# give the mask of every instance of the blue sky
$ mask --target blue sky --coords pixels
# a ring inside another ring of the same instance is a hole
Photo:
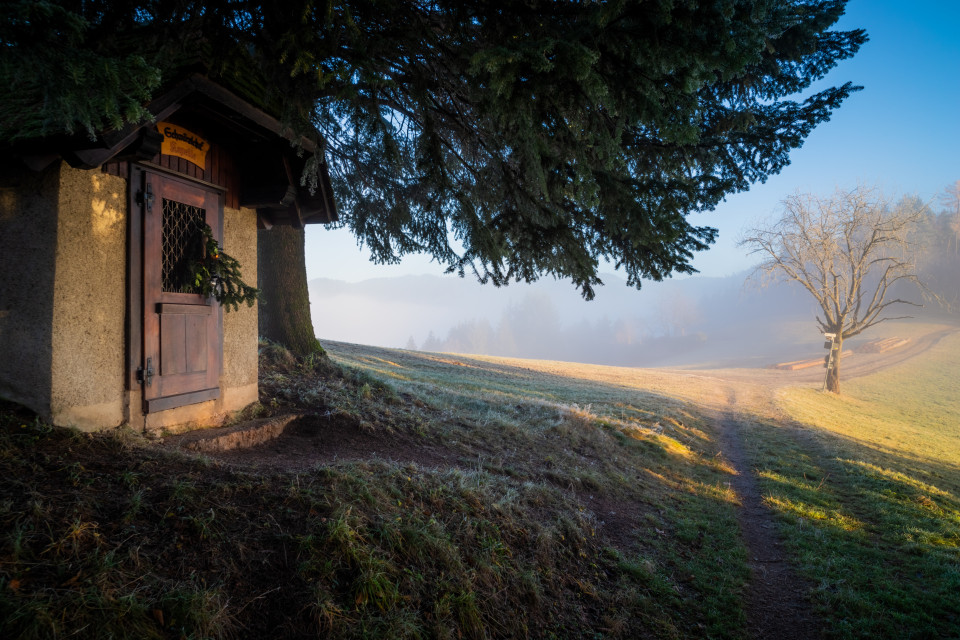
[[[799,191],[823,194],[862,183],[879,186],[888,195],[916,194],[926,200],[934,199],[949,185],[960,179],[960,0],[850,0],[840,28],[866,28],[870,40],[854,58],[838,65],[823,82],[836,86],[849,80],[865,88],[849,98],[828,123],[819,126],[791,156],[792,164],[763,184],[754,185],[749,192],[734,195],[713,211],[695,215],[693,223],[717,227],[721,234],[714,248],[697,256],[693,264],[706,276],[722,276],[748,269],[753,262],[735,243],[743,228],[773,213],[784,196]],[[409,256],[399,265],[376,265],[370,262],[368,250],[358,247],[354,237],[346,230],[332,231],[318,226],[307,228],[307,278],[326,277],[354,282],[370,278],[417,274],[442,274],[443,268],[425,256]]]

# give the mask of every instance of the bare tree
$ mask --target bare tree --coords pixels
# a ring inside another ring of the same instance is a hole
[[[772,224],[749,230],[740,241],[740,246],[747,246],[752,254],[760,254],[764,259],[754,272],[765,277],[798,282],[814,297],[821,310],[816,319],[822,332],[835,334],[837,354],[841,353],[843,340],[852,337],[885,320],[898,319],[887,315],[888,308],[899,304],[923,306],[895,296],[893,289],[896,282],[911,281],[921,288],[910,244],[910,232],[924,215],[924,207],[914,199],[905,199],[893,205],[875,190],[862,186],[850,191],[837,191],[832,196],[824,198],[809,194],[796,194],[783,200],[780,217]],[[839,393],[840,359],[838,355],[827,373],[827,390]]]
[[[952,213],[949,225],[951,230],[954,232],[953,243],[954,253],[960,253],[960,179],[953,184],[947,187],[941,197],[941,201]],[[950,239],[948,239],[948,248],[950,243]]]

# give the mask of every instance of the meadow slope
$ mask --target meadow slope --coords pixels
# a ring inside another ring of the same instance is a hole
[[[175,436],[156,443],[128,433],[92,436],[55,429],[14,406],[0,406],[0,634],[4,637],[109,637],[558,638],[937,637],[960,637],[960,488],[957,387],[945,373],[960,365],[960,335],[930,326],[910,329],[920,336],[939,334],[924,348],[863,364],[840,398],[819,393],[808,375],[760,370],[694,371],[649,370],[413,352],[329,342],[330,357],[297,360],[276,345],[261,345],[261,403],[240,420],[295,414],[281,437],[253,449],[200,456],[179,450]]]
[[[910,337],[909,346],[883,354],[858,354],[846,363],[843,396],[821,393],[822,368],[792,372],[755,369],[703,371],[646,370],[538,361],[428,355],[414,377],[385,362],[374,352],[343,345],[336,357],[384,376],[422,384],[450,384],[488,388],[455,367],[481,366],[496,372],[496,388],[548,398],[567,398],[587,404],[599,415],[616,417],[618,393],[631,393],[638,403],[657,408],[684,406],[700,420],[705,437],[726,461],[736,493],[737,515],[751,577],[745,585],[742,600],[749,635],[791,637],[960,637],[960,493],[960,387],[955,378],[960,366],[960,334],[953,326],[916,323],[891,323],[882,333]],[[804,603],[812,605],[819,623],[810,625]],[[775,536],[765,534],[770,516],[776,521]],[[439,364],[454,365],[440,372]]]

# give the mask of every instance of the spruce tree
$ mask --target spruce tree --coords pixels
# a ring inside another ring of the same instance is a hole
[[[258,231],[258,285],[263,291],[258,309],[258,328],[260,336],[284,345],[295,354],[305,356],[323,350],[316,337],[311,317],[304,253],[304,230],[278,226],[272,229]]]
[[[724,0],[673,2],[629,2],[439,0],[435,2],[300,0],[281,3],[175,0],[148,2],[94,0],[87,2],[10,2],[0,8],[0,78],[18,90],[0,97],[0,133],[5,137],[93,130],[121,119],[141,120],[143,100],[186,65],[202,65],[209,75],[281,117],[294,133],[316,128],[326,141],[325,154],[334,182],[341,218],[379,262],[394,262],[407,253],[428,252],[450,270],[499,285],[549,275],[570,279],[588,299],[593,296],[602,259],[623,269],[630,285],[692,271],[691,257],[714,242],[716,229],[691,223],[690,214],[713,209],[723,198],[782,170],[791,152],[857,88],[849,83],[810,92],[809,88],[840,61],[854,55],[867,38],[863,30],[835,31],[846,0]],[[70,61],[70,74],[56,66]]]

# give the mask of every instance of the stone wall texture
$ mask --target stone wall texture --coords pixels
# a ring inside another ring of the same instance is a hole
[[[62,164],[58,203],[59,211],[57,229],[56,266],[53,294],[53,356],[51,372],[51,414],[56,423],[85,429],[118,427],[125,419],[124,370],[127,254],[126,249],[126,180],[97,171],[76,170]]]
[[[14,401],[48,417],[51,386],[50,368],[53,357],[53,285],[56,267],[58,191],[60,178],[59,165],[38,173],[27,170],[10,170],[0,175],[0,298],[0,398]]]
[[[234,411],[258,400],[257,380],[258,376],[258,307],[255,303],[251,308],[242,304],[237,310],[223,311],[223,367],[221,386],[224,410]],[[240,262],[244,282],[252,286],[257,286],[257,237],[256,212],[251,209],[238,209],[225,208],[224,216],[223,250]]]

